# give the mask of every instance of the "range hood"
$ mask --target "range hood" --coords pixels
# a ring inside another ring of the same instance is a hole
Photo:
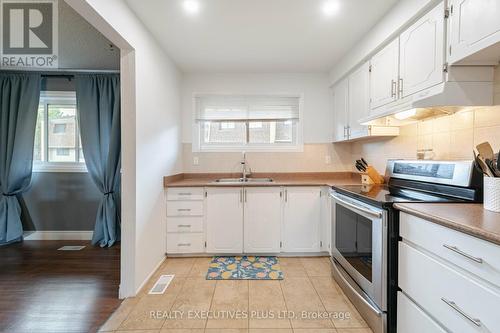
[[[380,124],[396,126],[415,121],[452,114],[470,107],[487,106],[493,105],[494,88],[493,85],[493,67],[463,66],[459,67],[452,67],[453,71],[446,73],[444,82],[402,98],[373,110],[371,110],[370,116],[360,119],[359,122],[364,125],[375,125]]]

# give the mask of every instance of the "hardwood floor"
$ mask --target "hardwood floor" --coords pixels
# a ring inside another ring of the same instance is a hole
[[[109,248],[94,247],[87,241],[26,241],[22,243],[0,247],[0,332],[20,333],[25,332],[69,332],[95,332],[118,307],[121,302],[118,297],[120,266],[120,245]],[[87,245],[82,251],[57,251],[62,245]]]

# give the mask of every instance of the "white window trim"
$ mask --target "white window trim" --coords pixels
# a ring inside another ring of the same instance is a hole
[[[229,92],[193,92],[192,97],[192,152],[198,153],[205,152],[304,152],[303,131],[303,123],[304,93],[251,93]],[[252,96],[257,95],[261,96],[284,97],[295,97],[299,98],[299,119],[297,122],[297,132],[296,143],[293,145],[267,144],[237,145],[219,145],[216,147],[201,147],[201,123],[196,121],[196,98],[205,95],[236,95],[243,96],[247,95]]]
[[[87,173],[88,171],[85,163],[81,162],[60,162],[38,161],[34,161],[32,171],[39,173],[47,172],[76,173]],[[46,99],[50,99],[51,102],[55,104],[66,104],[75,100],[76,96],[76,92],[72,91],[42,91],[40,94],[40,99],[39,103],[44,103]]]

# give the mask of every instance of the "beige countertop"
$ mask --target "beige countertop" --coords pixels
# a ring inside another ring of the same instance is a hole
[[[399,210],[450,228],[500,245],[500,213],[492,212],[484,209],[482,204],[439,203],[399,203],[394,205]]]
[[[221,178],[237,178],[241,175],[227,174],[181,174],[173,176],[164,177],[164,187],[201,187],[214,186],[219,187],[252,186],[320,186],[346,185],[359,184],[361,183],[359,174],[348,172],[332,172],[329,173],[256,173],[251,176],[255,178],[272,178],[274,182],[242,183],[216,183],[215,180]]]

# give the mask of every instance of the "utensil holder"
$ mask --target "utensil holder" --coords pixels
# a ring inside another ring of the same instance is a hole
[[[495,212],[500,212],[500,178],[490,177],[484,177],[484,209]]]

